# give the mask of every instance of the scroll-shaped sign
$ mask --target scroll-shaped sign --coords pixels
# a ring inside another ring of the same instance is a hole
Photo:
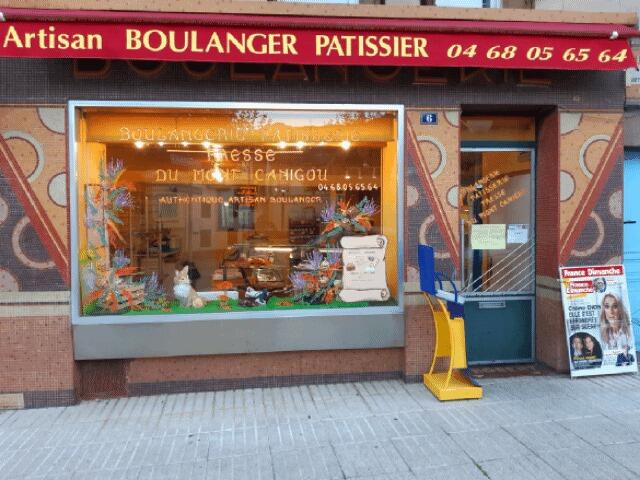
[[[391,297],[386,280],[386,269],[385,258],[388,241],[384,235],[372,235],[362,237],[354,236],[345,236],[341,240],[343,263],[343,288],[339,295],[340,299],[345,302],[372,301],[386,301]]]

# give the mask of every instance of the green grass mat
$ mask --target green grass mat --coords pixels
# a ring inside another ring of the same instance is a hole
[[[311,305],[293,303],[292,298],[280,297],[271,297],[268,301],[266,305],[253,307],[241,307],[236,300],[230,300],[228,303],[232,310],[226,310],[220,307],[220,301],[214,301],[207,303],[202,309],[181,307],[177,301],[172,302],[168,311],[156,310],[133,310],[124,314],[127,315],[175,314],[192,313],[216,313],[242,311],[267,311],[290,310],[317,309],[354,308],[371,306],[371,302],[357,302],[349,303],[338,300],[335,300],[329,304]],[[284,306],[278,305],[283,302],[292,302],[291,306]],[[380,306],[380,303],[374,303],[375,306]]]

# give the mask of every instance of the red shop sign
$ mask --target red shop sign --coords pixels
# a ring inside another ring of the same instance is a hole
[[[267,27],[230,27],[172,24],[37,22],[0,22],[0,57],[63,58],[93,58],[139,60],[310,64],[327,65],[359,65],[429,67],[466,67],[582,70],[618,70],[637,66],[632,53],[625,39],[586,38],[562,36],[515,35],[427,32],[370,31],[271,28]]]

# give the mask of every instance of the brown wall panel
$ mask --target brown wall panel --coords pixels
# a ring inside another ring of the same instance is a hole
[[[422,381],[422,375],[427,372],[431,364],[435,346],[435,334],[433,324],[433,318],[430,309],[424,302],[421,294],[410,296],[412,305],[407,305],[405,315],[405,337],[404,366],[404,376],[407,381]]]
[[[141,383],[175,381],[193,381],[219,378],[223,379],[261,377],[284,377],[294,375],[316,375],[350,373],[383,372],[400,372],[402,368],[402,349],[378,349],[374,350],[358,350],[287,352],[252,354],[180,357],[170,358],[137,359],[130,362],[128,372],[128,383]]]
[[[71,337],[71,326],[68,316],[55,316],[23,317],[17,315],[0,319],[0,393],[28,392],[33,391],[65,391],[74,389],[74,365]]]
[[[536,354],[538,361],[546,364],[555,370],[561,372],[567,372],[569,367],[564,324],[564,320],[559,288],[556,289],[548,288],[543,289],[538,283],[537,289],[536,306]]]

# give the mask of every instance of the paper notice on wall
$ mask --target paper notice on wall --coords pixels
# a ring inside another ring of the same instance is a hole
[[[387,286],[385,257],[387,244],[386,236],[379,235],[371,235],[363,237],[343,237],[341,241],[343,264],[343,288],[339,295],[341,300],[346,302],[369,301],[385,301],[389,299],[390,293]]]
[[[528,239],[529,224],[509,224],[507,228],[507,244],[522,244],[527,243]]]
[[[478,250],[491,250],[506,249],[506,224],[471,224],[471,248]]]

